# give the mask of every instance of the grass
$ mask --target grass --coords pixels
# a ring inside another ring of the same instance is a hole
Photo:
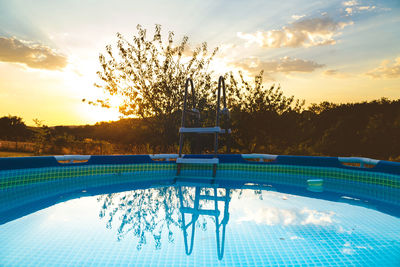
[[[12,152],[4,151],[0,151],[0,157],[19,157],[34,156],[34,154],[33,153],[25,152]]]

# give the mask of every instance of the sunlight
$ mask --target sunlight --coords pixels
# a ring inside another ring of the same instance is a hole
[[[120,96],[110,96],[109,99],[110,99],[110,103],[112,108],[116,108],[118,109],[123,103],[123,98]]]
[[[121,115],[118,110],[119,106],[124,102],[120,96],[110,96],[100,89],[95,87],[94,83],[98,81],[98,78],[95,71],[98,67],[97,62],[86,61],[73,59],[67,69],[63,73],[65,85],[77,102],[77,108],[75,112],[82,119],[90,123],[94,123],[102,121],[114,121],[119,119]],[[98,106],[89,105],[88,101],[95,101],[98,99],[110,99],[111,108],[105,108]],[[81,100],[85,99],[85,101]]]
[[[112,108],[108,109],[100,107],[89,105],[85,103],[82,103],[79,108],[77,112],[81,118],[91,124],[103,121],[114,121],[119,120],[121,114],[119,113],[117,108]]]

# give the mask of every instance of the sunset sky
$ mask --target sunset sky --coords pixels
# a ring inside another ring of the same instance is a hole
[[[222,1],[212,0],[186,1],[182,0],[152,1],[49,0],[19,1],[0,0],[0,116],[12,115],[21,116],[28,125],[33,125],[33,119],[37,118],[49,125],[67,125],[91,123],[118,119],[118,111],[98,108],[81,102],[83,98],[94,98],[103,96],[101,90],[92,86],[98,80],[95,72],[99,70],[98,57],[107,44],[115,44],[117,31],[129,38],[136,33],[136,25],[141,24],[152,33],[155,24],[161,24],[165,35],[174,30],[177,41],[188,34],[190,46],[194,47],[206,41],[211,48],[219,45],[220,51],[216,59],[215,70],[219,75],[231,70],[242,70],[250,77],[264,69],[266,86],[275,83],[280,84],[285,94],[306,100],[306,105],[327,100],[338,103],[370,100],[386,97],[390,99],[400,99],[400,0],[367,1],[363,0],[338,1],[334,0],[315,1],[299,0],[272,1],[250,0],[245,1],[229,0]]]

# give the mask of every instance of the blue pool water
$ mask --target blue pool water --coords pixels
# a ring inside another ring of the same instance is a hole
[[[357,199],[343,195],[334,201],[323,197],[325,193],[296,194],[288,187],[282,190],[271,185],[260,185],[248,184],[239,188],[234,186],[213,184],[183,179],[176,183],[168,185],[147,184],[138,189],[127,186],[116,188],[102,188],[101,194],[95,195],[82,190],[74,195],[57,195],[56,204],[43,200],[32,204],[17,216],[13,213],[4,213],[0,227],[0,266],[214,266],[377,266],[400,266],[400,218],[393,213],[380,212],[384,204]],[[193,232],[191,221],[196,225]]]

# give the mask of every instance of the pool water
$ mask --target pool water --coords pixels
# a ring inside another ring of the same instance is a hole
[[[151,185],[141,189],[123,188],[110,190],[104,194],[89,196],[85,190],[69,200],[59,195],[59,203],[36,211],[19,218],[3,219],[4,223],[0,227],[0,266],[210,266],[377,266],[400,266],[400,218],[377,210],[375,203],[343,196],[336,201],[319,199],[325,193],[312,193],[302,196],[285,192],[270,185],[259,185],[249,184],[240,188],[231,186],[181,180],[173,185]]]

